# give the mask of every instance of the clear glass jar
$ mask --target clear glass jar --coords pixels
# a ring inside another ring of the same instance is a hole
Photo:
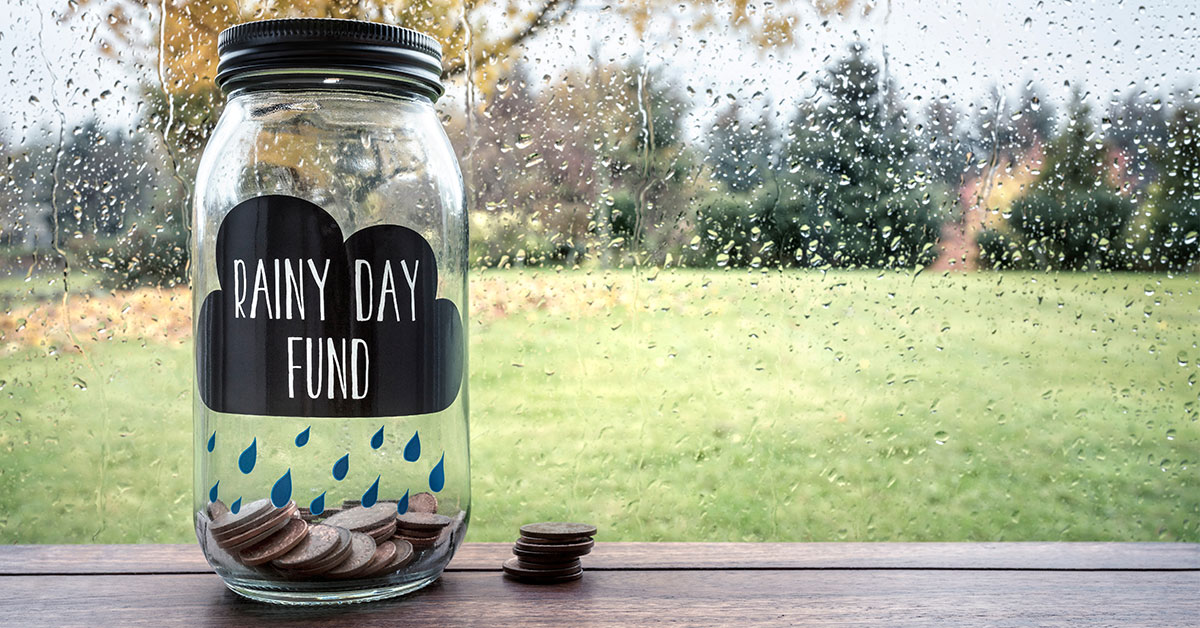
[[[272,20],[237,26],[222,34],[219,82],[229,95],[227,105],[204,152],[196,179],[191,263],[196,364],[194,408],[194,504],[196,531],[207,560],[232,590],[253,599],[290,604],[337,603],[387,598],[415,590],[437,578],[466,533],[470,501],[466,369],[467,227],[462,176],[432,103],[442,91],[429,60],[441,51],[432,39],[406,29],[346,20]]]

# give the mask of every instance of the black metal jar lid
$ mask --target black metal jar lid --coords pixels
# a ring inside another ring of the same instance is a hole
[[[445,92],[441,80],[441,45],[430,35],[402,27],[363,21],[322,18],[298,18],[256,21],[233,26],[221,32],[218,39],[219,62],[216,83],[227,92],[267,80],[303,81],[305,77],[330,76],[344,77],[347,85],[367,85],[394,82],[436,100]]]

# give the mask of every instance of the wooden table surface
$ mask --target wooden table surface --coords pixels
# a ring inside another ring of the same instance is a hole
[[[600,543],[584,561],[585,575],[581,581],[552,586],[525,585],[503,578],[499,565],[512,554],[510,544],[469,543],[463,546],[439,581],[408,597],[375,603],[319,608],[287,608],[246,601],[225,589],[193,545],[114,545],[0,546],[0,586],[4,599],[0,626],[132,626],[339,625],[368,626],[546,625],[550,626],[678,624],[699,625],[1051,625],[1200,626],[1200,545],[1160,543]]]

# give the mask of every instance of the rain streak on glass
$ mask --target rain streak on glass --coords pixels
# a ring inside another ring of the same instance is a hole
[[[447,94],[436,104],[464,170],[470,216],[470,302],[473,541],[506,541],[524,521],[569,517],[596,523],[609,540],[1101,541],[1200,541],[1195,464],[1200,460],[1200,273],[1200,108],[1197,9],[1186,2],[1005,3],[745,2],[498,3],[278,2],[190,11],[172,3],[34,0],[6,7],[0,112],[0,504],[0,543],[189,542],[194,530],[170,508],[143,508],[189,491],[231,506],[283,493],[317,513],[358,497],[425,504],[444,479],[461,479],[432,426],[407,416],[383,433],[375,419],[347,428],[360,449],[327,450],[335,428],[321,418],[288,424],[278,437],[224,426],[187,440],[193,386],[187,225],[197,159],[225,102],[215,84],[214,32],[244,20],[292,15],[366,18],[425,30],[444,42]],[[263,191],[290,186],[297,173],[267,168],[246,175]],[[188,490],[194,464],[241,469]],[[403,474],[368,477],[373,461],[402,459]],[[278,459],[282,451],[312,458],[312,473]],[[367,136],[341,160],[369,159],[373,147]],[[395,178],[416,177],[418,164],[393,163]],[[356,198],[366,217],[379,207]]]

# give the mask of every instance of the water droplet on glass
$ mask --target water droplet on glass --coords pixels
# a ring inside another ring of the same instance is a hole
[[[944,445],[948,440],[948,433],[945,431],[938,431],[934,434],[935,442],[939,445]]]
[[[377,476],[376,480],[372,484],[363,494],[361,500],[361,505],[368,508],[374,506],[377,500],[379,480],[381,476]]]
[[[240,496],[238,499],[233,502],[230,506],[230,512],[235,515],[239,513],[241,505],[242,499]]]
[[[210,488],[209,495],[209,501],[213,502],[217,501],[218,497],[218,493],[219,481],[218,481]]]
[[[214,431],[208,440],[206,447],[208,452],[213,452],[215,447],[216,432]]]
[[[402,498],[398,501],[397,506],[397,510],[398,514],[405,514],[408,509],[409,496],[409,492],[407,489]]]
[[[324,512],[325,506],[325,498],[326,492],[322,492],[320,495],[311,501],[309,508],[310,513],[315,516],[319,516]]]
[[[335,480],[340,481],[346,477],[349,466],[349,454],[347,453],[340,458],[333,466],[332,470],[332,474]]]
[[[430,489],[434,492],[440,492],[444,487],[444,482],[445,482],[443,465],[444,463],[444,451],[441,458],[430,473],[429,476],[429,483]]]
[[[310,435],[311,425],[297,435],[295,439],[295,443],[296,447],[303,447],[308,443]]]
[[[378,449],[382,446],[383,442],[384,432],[384,428],[382,425],[378,430],[372,437],[370,443],[372,449]]]
[[[414,433],[404,450],[404,459],[409,462],[414,462],[418,460],[420,456],[420,447],[419,432],[414,431]]]
[[[271,500],[273,505],[277,508],[283,507],[290,501],[292,490],[292,485],[289,468],[284,475],[279,478],[274,485],[271,492]]]
[[[255,467],[257,455],[256,446],[256,437],[249,446],[239,455],[238,462],[239,468],[243,474],[249,474]]]

